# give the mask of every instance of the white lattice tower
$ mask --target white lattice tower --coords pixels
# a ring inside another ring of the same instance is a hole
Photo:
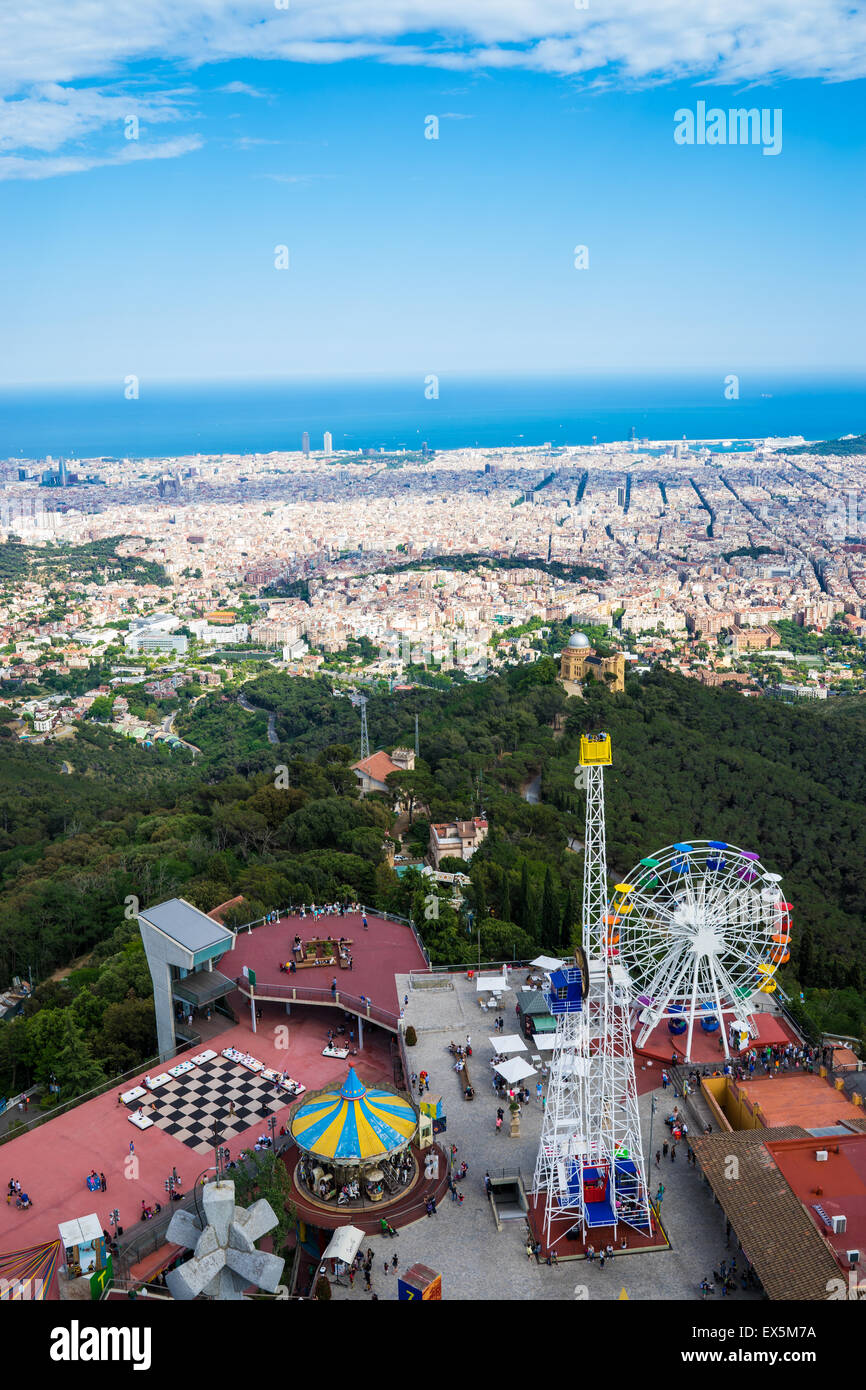
[[[583,940],[588,966],[588,996],[585,1003],[586,1027],[592,1053],[586,1096],[587,1148],[592,1160],[605,1164],[609,1177],[608,1198],[614,1214],[613,1231],[621,1220],[638,1227],[649,1227],[649,1211],[638,1114],[630,1018],[628,977],[617,959],[615,917],[609,910],[603,770],[612,760],[610,737],[601,733],[582,738],[580,759],[587,791],[583,893]]]
[[[557,1013],[556,1042],[533,1187],[534,1194],[544,1194],[544,1232],[546,1245],[553,1246],[575,1225],[586,1235],[587,1222],[583,1172],[586,1167],[604,1166],[612,1169],[612,1151],[605,1147],[610,1125],[602,1123],[606,1093],[612,1085],[602,1039],[605,1022],[605,970],[602,933],[607,904],[606,850],[602,766],[610,761],[610,739],[605,734],[596,739],[582,739],[577,785],[587,791],[583,891],[583,944],[590,965],[587,973],[581,965],[582,1005]]]
[[[579,1175],[586,1163],[597,1159],[596,1147],[587,1131],[586,1118],[589,1112],[589,1080],[591,1073],[590,1045],[586,1014],[582,1010],[558,1016],[556,1044],[552,1057],[548,1092],[532,1190],[537,1194],[544,1194],[543,1243],[549,1248],[555,1246],[573,1225],[585,1226],[585,1208],[582,1182],[574,1183],[575,1171]]]

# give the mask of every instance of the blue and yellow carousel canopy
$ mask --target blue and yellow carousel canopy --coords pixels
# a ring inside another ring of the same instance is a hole
[[[409,1102],[389,1092],[367,1089],[359,1079],[354,1069],[350,1067],[346,1081],[340,1091],[325,1093],[301,1105],[295,1112],[291,1127],[292,1134],[300,1149],[333,1161],[355,1162],[381,1157],[405,1146],[412,1139],[417,1123],[414,1110]]]

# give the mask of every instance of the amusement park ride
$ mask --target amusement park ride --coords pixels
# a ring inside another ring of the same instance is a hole
[[[765,871],[756,854],[718,840],[676,844],[642,860],[608,898],[603,773],[612,760],[610,736],[604,733],[582,736],[576,786],[586,792],[583,898],[583,948],[550,976],[549,1009],[557,1018],[556,1040],[533,1188],[543,1210],[544,1243],[551,1248],[570,1231],[587,1240],[594,1227],[616,1228],[621,1222],[648,1236],[652,1223],[641,1144],[632,1048],[643,1046],[655,1028],[666,1023],[672,1045],[686,1061],[691,1061],[696,1021],[701,1034],[718,1032],[727,1059],[729,1033],[739,1051],[758,1033],[751,1000],[777,990],[774,974],[789,958],[791,905],[783,899],[779,875]]]
[[[545,1196],[544,1240],[549,1249],[576,1227],[583,1238],[595,1227],[617,1228],[620,1221],[648,1235],[652,1228],[641,1147],[629,1013],[628,977],[618,957],[608,910],[603,770],[612,761],[610,736],[602,734],[581,737],[579,784],[587,789],[583,892],[583,949],[576,952],[574,964],[553,972],[548,1003],[558,1025],[533,1190]]]

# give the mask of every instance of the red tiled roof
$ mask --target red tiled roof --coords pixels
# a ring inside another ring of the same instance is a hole
[[[699,1162],[749,1261],[753,1264],[770,1299],[820,1301],[828,1298],[829,1281],[839,1277],[839,1268],[828,1245],[778,1167],[770,1146],[785,1140],[810,1138],[801,1126],[791,1125],[772,1129],[750,1130],[696,1137],[691,1141]],[[731,1159],[737,1159],[737,1168],[732,1170]]]
[[[391,758],[388,754],[380,750],[366,758],[352,765],[353,770],[365,773],[374,780],[384,782],[389,774],[396,771],[404,771]]]

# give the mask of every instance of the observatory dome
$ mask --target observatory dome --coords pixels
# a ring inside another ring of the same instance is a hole
[[[569,649],[582,648],[589,648],[590,644],[589,640],[583,632],[576,632],[570,636],[567,645]]]

